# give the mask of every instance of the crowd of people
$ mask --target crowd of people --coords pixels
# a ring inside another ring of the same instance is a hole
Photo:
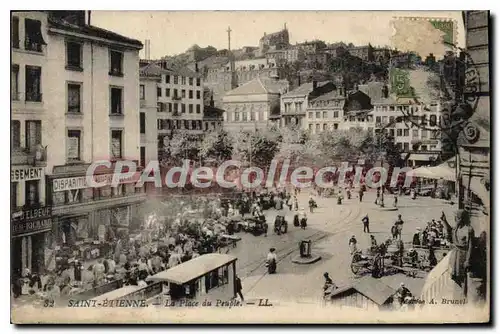
[[[297,196],[299,189],[294,193],[281,189],[265,190],[259,191],[234,193],[226,196],[187,196],[169,197],[168,202],[164,202],[145,219],[139,234],[116,233],[116,238],[109,243],[108,252],[104,257],[90,263],[80,259],[67,257],[59,260],[55,269],[42,273],[33,273],[27,268],[22,276],[13,280],[13,295],[15,299],[24,294],[55,300],[61,297],[75,295],[112,282],[119,281],[126,285],[147,286],[147,277],[204,254],[215,252],[229,252],[226,236],[234,233],[233,217],[263,217],[265,210],[272,208],[281,210],[286,206],[291,210],[299,210]],[[306,216],[302,208],[300,214],[302,222]]]

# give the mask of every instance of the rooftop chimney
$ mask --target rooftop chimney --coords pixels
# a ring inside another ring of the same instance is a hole
[[[195,72],[198,73],[199,71],[199,67],[197,61],[195,64]]]
[[[317,88],[317,81],[315,80],[312,81],[313,89],[314,90],[318,89]]]
[[[147,39],[145,41],[145,58],[146,60],[150,60],[150,41],[151,40]]]
[[[209,103],[210,107],[212,107],[213,109],[214,105],[213,92],[213,91],[211,92],[210,105]]]

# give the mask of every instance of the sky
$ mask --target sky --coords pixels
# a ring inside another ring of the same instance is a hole
[[[451,18],[457,22],[457,45],[464,47],[464,31],[461,11],[433,11],[429,12],[417,11],[410,12],[380,11],[92,11],[91,24],[137,39],[143,42],[148,38],[151,42],[151,58],[155,59],[167,55],[180,54],[194,44],[204,47],[210,44],[218,49],[228,48],[227,28],[231,26],[231,48],[236,49],[245,46],[258,46],[259,40],[264,34],[281,30],[285,23],[289,31],[291,44],[318,39],[331,43],[341,41],[357,45],[390,46],[393,33],[391,22],[394,17],[418,17]],[[143,49],[140,57],[144,57]]]

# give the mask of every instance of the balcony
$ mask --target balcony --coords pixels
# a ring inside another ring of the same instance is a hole
[[[42,145],[39,145],[35,148],[25,148],[21,147],[13,148],[11,154],[11,165],[29,165],[37,167],[45,167],[47,164],[47,146],[43,147]]]
[[[25,42],[25,50],[30,51],[39,52],[39,53],[43,52],[43,44],[40,42],[35,40],[31,40],[29,37],[26,37]]]
[[[179,96],[174,96],[173,95],[172,100],[177,101],[179,101],[183,99]]]
[[[40,92],[36,92],[32,91],[34,92],[26,92],[25,95],[25,101],[28,102],[42,102],[42,95]]]

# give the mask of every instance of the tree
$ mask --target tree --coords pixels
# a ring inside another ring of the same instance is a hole
[[[202,159],[214,159],[219,163],[225,160],[231,159],[233,148],[232,139],[226,131],[222,129],[217,130],[206,133],[201,143],[200,148],[199,154]]]
[[[268,167],[272,160],[278,152],[279,148],[279,132],[274,129],[267,128],[269,129],[260,129],[254,132],[244,131],[238,133],[234,135],[233,146],[233,158],[238,159],[249,163],[253,166],[264,167],[262,168]]]

